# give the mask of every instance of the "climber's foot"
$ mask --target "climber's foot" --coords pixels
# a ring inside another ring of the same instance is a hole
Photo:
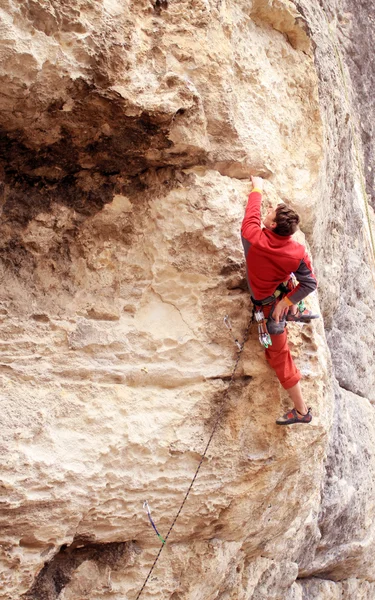
[[[311,408],[308,408],[307,413],[303,415],[294,408],[290,411],[277,419],[276,422],[279,425],[288,425],[296,423],[310,423],[312,419]]]
[[[290,312],[289,312],[286,317],[286,321],[303,322],[310,322],[311,319],[314,319],[319,318],[319,315],[315,314],[314,315],[311,310],[306,309],[302,312],[298,310],[294,314]]]

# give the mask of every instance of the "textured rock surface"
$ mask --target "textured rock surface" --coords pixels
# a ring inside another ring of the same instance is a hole
[[[291,589],[290,594],[286,600],[324,599],[325,600],[350,600],[354,598],[357,600],[370,600],[374,597],[375,589],[374,583],[359,580],[354,578],[350,578],[341,583],[334,583],[333,581],[321,580],[317,578],[300,581],[294,584]]]
[[[362,149],[358,123],[363,113],[356,114],[356,103],[345,62],[345,48],[340,46],[336,23],[345,15],[345,6],[338,2],[334,5],[335,13],[327,6],[324,13],[306,6],[304,12],[310,23],[313,37],[316,43],[315,60],[319,76],[320,100],[325,131],[325,157],[323,165],[324,175],[321,180],[322,203],[311,240],[315,264],[319,274],[321,306],[325,321],[325,328],[337,379],[341,387],[374,401],[375,356],[368,342],[375,338],[375,328],[372,316],[375,310],[374,276],[373,269],[373,249],[366,233],[367,225],[366,210],[361,181],[365,173],[363,164],[358,165],[357,154],[361,156]],[[370,217],[374,231],[374,212],[370,210]],[[366,78],[361,78],[365,87],[368,82]],[[358,323],[365,325],[358,331]]]
[[[375,478],[374,432],[373,408],[368,400],[359,398],[350,392],[342,390],[336,398],[337,411],[332,433],[331,444],[326,463],[326,477],[319,521],[321,537],[314,559],[305,571],[323,574],[331,579],[342,580],[349,576],[375,581],[373,557],[374,541],[374,482]],[[339,538],[336,531],[340,532]]]
[[[371,158],[350,93],[347,99],[332,41],[338,39],[344,60],[352,45],[342,44],[343,30],[352,23],[347,6],[338,2],[325,6],[330,31],[319,2],[186,0],[72,2],[3,0],[1,29],[0,166],[2,177],[0,352],[2,407],[0,542],[0,598],[7,600],[104,600],[135,599],[160,545],[141,506],[147,498],[161,533],[165,535],[189,485],[220,408],[236,357],[236,348],[222,318],[229,313],[235,336],[241,340],[251,315],[238,230],[249,189],[249,172],[266,176],[265,205],[287,199],[303,216],[299,240],[309,243],[320,281],[319,300],[324,321],[302,327],[289,326],[290,341],[315,418],[310,428],[278,428],[273,421],[288,402],[264,360],[255,331],[251,331],[223,417],[193,490],[144,593],[145,598],[180,600],[334,600],[371,599],[374,593],[373,541],[375,444],[373,407],[375,375],[373,347],[375,297],[355,141],[367,166]],[[317,294],[310,305],[319,311]]]
[[[375,31],[375,21],[372,12],[373,7],[368,0],[361,0],[357,2],[346,0],[337,16],[336,29],[341,45],[345,50],[346,61],[353,86],[353,94],[358,110],[359,129],[363,147],[365,174],[367,185],[367,192],[374,208],[375,204],[374,191],[375,187],[374,156],[373,144],[374,130],[373,118],[375,107],[373,95],[371,91],[374,87],[375,81],[371,51],[371,41],[374,37]]]

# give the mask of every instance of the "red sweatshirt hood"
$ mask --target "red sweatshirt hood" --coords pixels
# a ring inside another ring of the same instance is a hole
[[[265,227],[262,230],[263,234],[267,237],[271,247],[278,248],[283,246],[290,241],[292,237],[291,235],[287,236],[282,236],[269,229]]]

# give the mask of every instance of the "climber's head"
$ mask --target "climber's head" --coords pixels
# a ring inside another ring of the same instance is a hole
[[[271,230],[275,233],[282,236],[288,236],[293,234],[297,229],[298,224],[300,220],[299,215],[292,209],[282,203],[277,206],[276,209],[270,208],[264,220],[264,224],[266,228]]]

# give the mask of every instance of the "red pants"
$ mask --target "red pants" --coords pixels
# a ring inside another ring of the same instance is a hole
[[[273,368],[280,383],[284,389],[289,389],[298,383],[301,378],[301,373],[297,368],[293,360],[288,346],[286,329],[283,333],[278,335],[271,335],[272,345],[265,350],[266,359],[271,368]],[[263,306],[263,311],[266,318],[268,317],[271,307],[267,306]]]

